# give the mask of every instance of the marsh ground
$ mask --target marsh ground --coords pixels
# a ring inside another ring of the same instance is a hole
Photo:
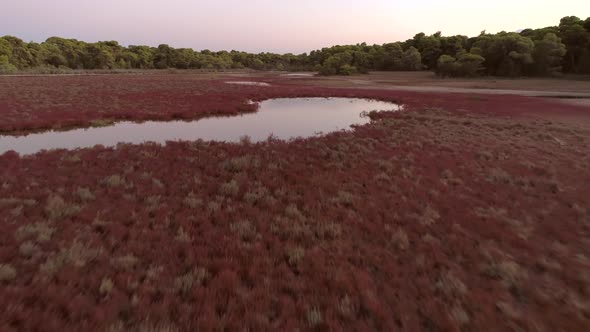
[[[170,119],[233,114],[255,110],[244,101],[276,97],[319,96],[364,97],[405,103],[404,112],[373,114],[374,122],[351,131],[289,142],[270,140],[260,143],[224,144],[204,141],[52,151],[24,157],[8,152],[0,158],[0,329],[9,331],[58,330],[240,330],[347,330],[474,331],[489,330],[584,331],[590,323],[590,126],[588,108],[543,98],[477,93],[449,93],[395,89],[376,82],[360,89],[348,78],[287,78],[272,74],[249,75],[249,79],[270,83],[270,87],[234,86],[223,83],[236,74],[214,76],[157,74],[78,77],[0,78],[0,130],[8,131],[84,125],[103,119]],[[543,80],[531,80],[529,85],[502,80],[503,87],[588,92],[588,82],[559,81],[553,89]],[[444,81],[470,89],[486,82]]]

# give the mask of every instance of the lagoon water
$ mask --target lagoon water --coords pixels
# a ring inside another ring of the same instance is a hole
[[[247,81],[227,81],[226,84],[240,85],[253,86],[260,86],[267,87],[271,85],[268,83],[263,82]]]
[[[105,146],[114,146],[120,143],[140,144],[146,142],[154,142],[164,144],[168,141],[194,141],[199,139],[216,141],[239,142],[242,137],[249,136],[252,142],[264,141],[271,135],[276,138],[286,140],[298,137],[307,137],[342,130],[350,129],[350,125],[362,125],[371,121],[363,113],[375,110],[396,111],[401,108],[396,104],[374,100],[350,98],[279,98],[261,101],[257,112],[227,117],[210,117],[192,121],[154,121],[138,122],[122,121],[106,127],[94,128],[83,128],[64,131],[50,131],[20,136],[0,135],[0,154],[12,150],[21,154],[30,154],[49,149],[71,149],[92,147],[98,144]]]

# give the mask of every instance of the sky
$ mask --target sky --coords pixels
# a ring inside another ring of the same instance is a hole
[[[488,1],[466,0],[412,0],[408,1],[384,0],[217,0],[211,1],[188,0],[5,0],[0,11],[0,35],[12,35],[27,41],[42,42],[51,35],[93,42],[104,40],[117,40],[123,45],[145,45],[156,46],[164,43],[176,48],[189,47],[198,50],[237,50],[255,52],[302,53],[328,46],[359,43],[378,44],[405,40],[420,32],[431,34],[441,30],[444,35],[462,34],[475,37],[484,29],[488,32],[511,31],[527,28],[538,28],[558,24],[561,17],[574,15],[584,19],[590,15],[590,0],[502,0]]]

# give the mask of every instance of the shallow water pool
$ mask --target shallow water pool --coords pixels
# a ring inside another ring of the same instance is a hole
[[[71,149],[92,147],[98,144],[105,146],[114,146],[119,143],[127,143],[138,144],[146,142],[164,143],[168,141],[194,141],[198,139],[231,142],[239,142],[242,137],[249,136],[252,142],[264,141],[271,135],[279,139],[289,139],[299,137],[310,137],[318,134],[350,129],[350,125],[363,125],[371,120],[362,113],[377,110],[395,111],[400,109],[397,104],[374,100],[350,98],[280,98],[261,101],[257,112],[227,117],[210,117],[192,121],[149,121],[140,123],[127,121],[118,122],[110,126],[97,128],[84,128],[65,131],[50,131],[20,136],[0,135],[0,154],[12,150],[22,154],[30,154],[49,149]]]
[[[271,85],[268,83],[263,82],[247,81],[227,81],[226,84],[240,85],[253,86],[262,86],[267,87]]]

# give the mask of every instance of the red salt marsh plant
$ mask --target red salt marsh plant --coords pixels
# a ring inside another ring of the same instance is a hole
[[[66,129],[72,127],[104,126],[118,120],[161,120],[196,119],[208,116],[227,116],[256,111],[256,105],[248,102],[283,97],[347,97],[370,98],[403,103],[409,108],[437,107],[441,109],[491,113],[511,116],[530,113],[539,114],[558,111],[562,113],[579,112],[581,108],[518,96],[467,95],[459,94],[421,93],[404,91],[343,88],[330,88],[300,85],[293,81],[272,77],[273,85],[268,87],[231,85],[225,83],[225,79],[204,79],[198,75],[155,75],[113,75],[66,77],[3,77],[0,81],[0,131],[14,133],[33,130],[50,129]]]
[[[590,132],[584,125],[491,116],[495,111],[516,115],[525,108],[552,109],[531,98],[491,97],[479,101],[457,95],[445,96],[342,89],[335,93],[402,100],[413,106],[400,113],[373,113],[374,122],[353,131],[287,142],[272,139],[261,143],[171,142],[164,146],[149,144],[65,151],[50,151],[23,158],[9,152],[0,157],[0,330],[165,330],[178,331],[227,329],[276,330],[486,330],[535,329],[582,331],[588,324],[590,281],[589,244],[586,236],[590,214],[590,162],[587,148]],[[274,82],[272,87],[227,87],[195,83],[195,96],[225,92],[229,101],[272,97],[274,93],[297,95],[331,93],[330,89],[316,91]],[[141,78],[124,78],[137,81],[135,95],[150,87],[188,92],[188,78],[156,78],[151,84]],[[427,109],[419,105],[442,102],[450,111]],[[498,111],[502,100],[516,102]]]

